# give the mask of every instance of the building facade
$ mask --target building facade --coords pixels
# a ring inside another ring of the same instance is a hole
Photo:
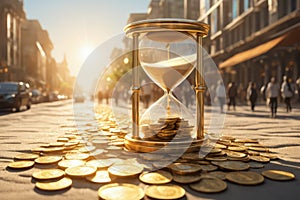
[[[0,3],[0,64],[0,81],[20,81],[24,75],[24,69],[21,64],[21,23],[25,18],[25,14],[23,10],[23,0],[1,0]]]
[[[246,88],[249,81],[253,81],[259,86],[266,84],[274,76],[280,84],[282,80],[282,76],[287,75],[295,81],[300,75],[300,39],[298,35],[300,34],[300,0],[201,0],[200,5],[200,10],[201,14],[198,20],[203,21],[211,25],[210,36],[205,41],[205,45],[208,52],[218,66],[226,83],[234,81]]]

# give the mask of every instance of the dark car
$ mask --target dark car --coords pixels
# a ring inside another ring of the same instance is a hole
[[[27,109],[30,109],[31,105],[31,95],[30,88],[29,84],[21,82],[0,82],[0,108],[11,108],[11,109],[15,108],[17,112],[21,110],[19,109],[23,106],[26,106]]]
[[[32,89],[34,90],[31,90],[32,95],[31,98],[31,102],[34,104],[41,103],[43,99],[43,97],[41,91],[37,89]]]

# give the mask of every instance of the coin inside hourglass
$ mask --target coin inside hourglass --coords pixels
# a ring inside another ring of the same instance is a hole
[[[174,89],[187,78],[188,75],[193,71],[196,60],[196,47],[194,38],[183,33],[172,31],[160,33],[153,32],[144,35],[141,40],[140,45],[140,53],[139,58],[142,66],[147,75],[164,91],[164,95],[146,110],[141,119],[141,131],[144,135],[143,139],[158,140],[166,140],[168,141],[174,138],[180,139],[193,137],[192,135],[192,131],[194,127],[194,117],[184,105],[172,94]]]

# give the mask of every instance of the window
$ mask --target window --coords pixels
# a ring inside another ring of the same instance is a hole
[[[10,38],[11,36],[11,20],[12,22],[11,18],[11,14],[9,12],[7,15],[7,21],[6,19],[7,27],[7,38]]]
[[[238,17],[239,13],[238,14],[239,6],[239,0],[232,0],[232,20],[233,20]]]
[[[211,33],[216,33],[218,30],[218,9],[216,9],[212,12],[211,17]]]
[[[250,6],[250,2],[249,1],[251,0],[244,0],[244,11],[248,10]]]

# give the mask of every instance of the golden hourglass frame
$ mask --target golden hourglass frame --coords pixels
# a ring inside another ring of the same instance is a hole
[[[137,152],[143,152],[145,153],[154,152],[158,150],[162,150],[167,153],[173,153],[177,150],[187,149],[186,152],[198,151],[203,143],[204,137],[204,98],[205,84],[203,75],[202,54],[202,38],[208,35],[209,27],[207,24],[197,21],[184,19],[152,19],[150,20],[144,20],[131,23],[124,28],[127,36],[133,38],[132,71],[133,76],[132,85],[132,134],[128,134],[125,138],[125,147],[129,150]],[[163,34],[169,31],[178,32],[187,35],[195,40],[196,46],[197,47],[196,54],[195,92],[196,98],[196,121],[195,125],[196,133],[196,137],[189,141],[180,141],[148,140],[140,137],[140,125],[139,104],[140,94],[139,69],[140,64],[139,59],[139,37],[144,34],[152,33],[159,34]]]

